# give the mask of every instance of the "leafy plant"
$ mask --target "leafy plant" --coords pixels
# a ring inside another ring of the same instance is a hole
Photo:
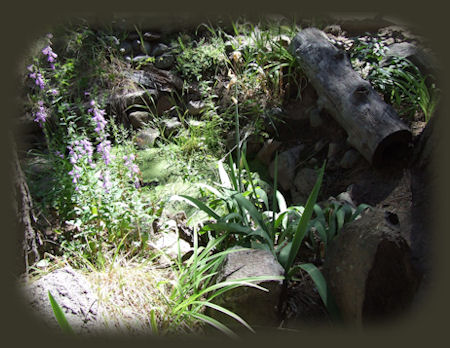
[[[284,277],[274,276],[251,277],[235,280],[215,283],[214,279],[227,254],[239,251],[242,249],[236,249],[217,252],[219,245],[227,238],[227,234],[221,236],[217,238],[211,238],[205,247],[199,247],[198,242],[198,235],[194,232],[194,248],[192,256],[184,263],[181,260],[180,253],[173,267],[177,278],[172,283],[172,290],[169,296],[165,296],[163,290],[161,292],[171,309],[170,313],[167,313],[169,326],[165,330],[169,331],[182,326],[189,327],[193,320],[198,320],[214,327],[224,333],[232,337],[237,336],[225,325],[204,313],[204,309],[207,307],[220,312],[234,319],[251,331],[254,332],[252,328],[240,317],[234,313],[214,303],[213,299],[224,293],[240,286],[250,286],[264,291],[268,291],[260,286],[253,283],[257,282],[271,280],[282,280]],[[158,287],[170,282],[168,281],[159,282]]]
[[[403,58],[389,57],[388,60],[381,64],[386,57],[387,48],[383,46],[380,40],[374,39],[368,42],[363,42],[356,40],[355,44],[350,53],[352,64],[361,73],[363,77],[368,79],[376,90],[382,93],[387,101],[393,105],[402,114],[412,117],[417,111],[421,111],[424,115],[425,121],[428,122],[438,102],[440,92],[435,83],[433,76],[424,76],[417,67],[410,60]]]
[[[366,204],[360,204],[355,210],[349,203],[344,203],[334,200],[330,202],[323,208],[316,204],[314,206],[314,210],[315,216],[310,222],[308,230],[309,230],[309,238],[313,249],[319,249],[315,239],[317,234],[323,244],[323,249],[319,250],[320,256],[324,257],[329,243],[333,240],[345,224],[354,221],[365,210],[370,208],[370,206]]]

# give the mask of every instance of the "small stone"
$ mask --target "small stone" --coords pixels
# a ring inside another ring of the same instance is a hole
[[[261,150],[257,153],[257,159],[261,162],[266,165],[269,165],[275,151],[280,147],[281,144],[282,143],[273,139],[269,139],[265,141],[263,146]]]
[[[160,40],[161,37],[162,36],[156,33],[146,32],[143,35],[144,40],[150,41],[155,41]]]
[[[126,55],[130,54],[132,51],[132,44],[128,41],[122,41],[120,44],[120,49],[119,47],[120,52]]]
[[[328,148],[328,152],[327,157],[329,159],[336,156],[340,150],[341,148],[340,144],[336,143],[330,143]]]
[[[163,113],[171,109],[175,104],[173,98],[166,94],[164,94],[158,99],[157,106],[157,115],[161,116]]]
[[[128,115],[130,122],[134,129],[138,129],[143,128],[150,118],[150,113],[145,111],[134,111],[136,112],[132,112]]]
[[[346,152],[345,153],[340,162],[339,165],[341,168],[348,169],[352,168],[357,163],[361,156],[360,156],[359,152],[354,149],[351,149]]]
[[[155,67],[156,67],[160,69],[166,70],[171,68],[175,62],[175,59],[173,55],[171,54],[165,53],[155,59]]]
[[[134,140],[135,143],[138,148],[138,149],[142,150],[144,149],[153,147],[155,140],[159,137],[160,133],[158,130],[152,128],[149,128],[142,130],[138,133],[137,134]]]
[[[318,174],[316,170],[306,167],[299,170],[296,175],[293,183],[295,188],[299,194],[308,197],[312,190],[316,182]]]
[[[305,146],[301,144],[281,153],[278,157],[278,163],[277,165],[278,169],[277,178],[279,184],[283,190],[288,191],[292,187],[294,178],[296,165]],[[269,166],[269,172],[272,178],[274,178],[275,170],[275,161],[271,161],[273,162]]]
[[[349,192],[341,192],[336,198],[338,201],[349,204],[351,206],[354,208],[355,208],[355,205],[353,201]]]
[[[154,242],[152,246],[158,249],[163,251],[169,258],[174,259],[178,258],[178,245],[179,243],[180,252],[182,256],[191,250],[189,243],[182,239],[179,239],[176,230],[177,226],[177,222],[173,220],[167,220],[166,225],[168,232],[160,233]]]
[[[119,105],[124,105],[127,107],[133,105],[152,105],[151,99],[156,100],[158,97],[158,91],[151,89],[141,90],[130,92],[123,95],[117,97]]]
[[[153,49],[151,53],[151,55],[156,57],[161,55],[169,51],[169,47],[166,45],[162,43],[158,43]]]
[[[204,102],[199,100],[200,101],[189,101],[188,105],[187,106],[189,113],[193,116],[199,115],[203,110],[203,109],[205,106]]]
[[[177,134],[182,126],[182,124],[175,116],[170,119],[161,120],[164,128],[164,136],[168,138],[169,137],[174,135]]]

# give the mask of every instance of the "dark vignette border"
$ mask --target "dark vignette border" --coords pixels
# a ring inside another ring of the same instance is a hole
[[[362,3],[354,1],[337,2],[331,0],[316,2],[290,2],[280,1],[262,3],[258,1],[247,2],[227,1],[223,3],[196,4],[188,2],[137,2],[132,0],[113,4],[109,1],[94,2],[80,1],[72,4],[53,1],[41,1],[33,3],[22,1],[11,3],[12,9],[4,10],[0,25],[2,36],[2,70],[1,81],[2,113],[0,131],[0,148],[2,153],[3,165],[0,195],[3,209],[0,210],[3,234],[2,239],[1,265],[3,277],[1,298],[3,302],[2,331],[7,334],[1,337],[17,346],[27,345],[36,346],[58,344],[66,345],[70,343],[114,346],[128,344],[129,340],[116,338],[91,340],[59,336],[52,332],[43,331],[34,318],[29,317],[18,299],[13,280],[14,248],[12,197],[12,180],[9,164],[10,158],[8,136],[12,117],[18,116],[18,75],[21,62],[28,47],[39,36],[46,33],[50,24],[58,24],[68,18],[89,16],[96,21],[107,17],[113,12],[120,14],[134,13],[141,15],[146,11],[171,17],[180,15],[193,21],[198,21],[208,15],[224,14],[253,16],[267,13],[296,14],[300,17],[318,16],[329,13],[374,14],[380,13],[406,25],[428,39],[443,68],[440,85],[444,93],[441,103],[443,116],[438,130],[442,132],[448,127],[447,83],[449,74],[445,69],[448,53],[446,34],[447,12],[437,1],[427,1],[418,6],[405,2],[381,1],[361,7]],[[257,337],[253,340],[233,343],[259,346],[269,344],[303,345],[307,344],[354,345],[381,344],[424,345],[441,338],[445,339],[446,307],[448,308],[448,253],[448,193],[448,166],[447,141],[442,133],[440,147],[435,155],[436,165],[434,169],[439,176],[434,205],[438,217],[436,221],[433,266],[435,270],[434,283],[428,293],[422,307],[395,323],[380,327],[367,329],[363,332],[347,331],[306,331],[301,334],[288,334]],[[223,341],[158,340],[148,338],[134,341],[131,344],[153,344],[172,345],[187,344],[206,345],[229,342]]]

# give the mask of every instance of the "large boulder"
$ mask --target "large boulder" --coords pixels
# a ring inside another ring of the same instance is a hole
[[[344,321],[357,326],[368,323],[385,319],[390,319],[394,316],[400,314],[411,306],[419,284],[418,274],[412,265],[410,249],[407,242],[400,234],[400,222],[396,215],[380,209],[374,209],[363,214],[362,218],[346,225],[329,245],[323,271],[329,288],[335,300]]]
[[[272,280],[270,281],[262,281],[255,283],[267,289],[267,292],[251,287],[239,287],[223,294],[215,300],[216,304],[220,305],[230,310],[240,316],[256,330],[259,327],[275,327],[279,325],[278,310],[279,301],[282,289],[282,280]],[[263,276],[284,276],[284,269],[269,251],[248,249],[232,252],[227,255],[225,262],[218,276],[218,281],[230,281],[248,277]],[[217,319],[226,325],[232,328],[242,328],[242,325],[233,319],[215,310],[209,310],[208,314]]]
[[[98,300],[97,296],[92,290],[89,283],[83,275],[69,266],[58,269],[46,275],[34,282],[26,283],[23,290],[25,297],[33,312],[44,325],[55,331],[61,330],[58,325],[49,301],[48,292],[49,290],[62,309],[69,323],[75,332],[79,334],[89,334],[101,329],[101,323],[98,317]]]

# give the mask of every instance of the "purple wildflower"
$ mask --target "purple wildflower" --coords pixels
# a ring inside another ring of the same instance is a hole
[[[43,101],[39,101],[38,104],[38,110],[34,113],[35,119],[34,117],[34,121],[39,123],[40,127],[43,127],[43,123],[45,123],[47,117],[47,113],[45,109]]]
[[[100,173],[99,179],[102,181],[102,185],[106,192],[108,193],[111,187],[112,187],[112,183],[110,179],[110,175],[108,171],[103,171],[105,172]]]
[[[43,54],[49,57],[47,59],[50,64],[51,64],[52,68],[53,70],[54,68],[54,67],[53,63],[56,61],[57,55],[58,54],[54,53],[51,47],[52,46],[46,46],[42,51]]]
[[[129,171],[128,175],[131,180],[134,180],[135,187],[138,188],[140,187],[140,184],[138,176],[139,172],[139,167],[134,163],[132,162],[136,159],[135,158],[134,154],[130,154],[132,155],[122,157],[125,163],[125,165],[129,170]]]
[[[45,88],[45,82],[41,73],[37,72],[33,72],[29,74],[29,77],[35,80],[35,84],[39,86],[41,90]],[[32,67],[33,66],[29,66],[28,68]],[[33,70],[28,69],[28,70],[33,71]]]
[[[102,140],[97,146],[97,152],[102,154],[102,157],[106,165],[107,165],[110,163],[111,159],[110,148],[111,150],[111,143],[110,141],[106,139],[102,139]]]
[[[104,130],[106,126],[107,122],[104,118],[105,112],[105,110],[99,109],[94,99],[89,103],[93,107],[89,109],[88,108],[88,112],[93,114],[93,119],[96,123],[96,127],[95,129],[96,133],[100,136],[103,136]]]

